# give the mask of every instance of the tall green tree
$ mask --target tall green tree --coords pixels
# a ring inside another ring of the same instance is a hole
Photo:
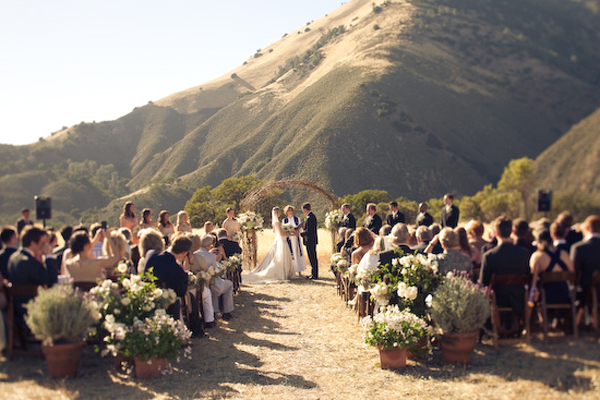
[[[523,158],[512,160],[505,169],[498,184],[498,190],[510,194],[514,196],[514,200],[519,206],[521,215],[529,221],[531,205],[529,201],[534,190],[534,185],[533,160],[524,156]]]

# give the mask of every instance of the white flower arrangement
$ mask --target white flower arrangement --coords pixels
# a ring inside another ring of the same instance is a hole
[[[347,270],[344,275],[344,276],[348,278],[351,283],[356,283],[356,278],[357,274],[358,264],[352,264]]]
[[[218,278],[224,276],[227,270],[225,265],[230,265],[229,261],[225,260],[225,261],[221,263],[217,263],[216,267],[212,265],[205,270],[200,270],[197,274],[198,279],[204,280],[205,285],[209,286],[215,283]]]
[[[296,227],[290,222],[289,222],[281,225],[283,232],[290,235],[294,235],[296,231],[295,232]]]
[[[407,299],[413,301],[417,298],[418,294],[418,289],[416,286],[412,286],[408,287],[405,282],[400,282],[398,285],[398,290],[397,292],[399,297]]]
[[[341,224],[344,216],[341,210],[337,209],[326,213],[325,220],[325,225],[328,230],[336,230]]]
[[[384,348],[408,348],[415,345],[418,341],[432,332],[431,328],[427,324],[424,320],[406,310],[401,311],[396,304],[392,306],[382,307],[382,311],[373,317],[368,316],[362,319],[361,323],[364,329],[365,335],[365,343],[374,346],[380,346]]]
[[[231,235],[231,240],[238,242],[241,240],[242,236],[242,232],[240,231],[234,231]]]
[[[264,219],[260,216],[261,215],[251,211],[247,211],[249,212],[243,213],[238,215],[238,220],[240,227],[243,231],[254,230],[262,230],[264,223]]]
[[[387,305],[389,301],[391,295],[387,284],[383,282],[379,282],[371,288],[370,292],[372,297],[376,301],[381,305]]]
[[[331,266],[341,273],[344,274],[348,269],[350,264],[349,263],[345,257],[340,254],[342,253],[334,253],[331,257],[330,262]]]

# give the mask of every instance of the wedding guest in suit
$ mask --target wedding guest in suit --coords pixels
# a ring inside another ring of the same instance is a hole
[[[513,221],[513,228],[514,242],[516,246],[524,248],[529,251],[530,255],[537,250],[536,246],[532,246],[533,239],[529,225],[527,221],[521,218],[518,218]]]
[[[395,201],[393,201],[389,203],[390,208],[390,212],[386,217],[386,224],[392,227],[396,225],[398,223],[405,223],[405,217],[403,213],[398,210],[398,203]]]
[[[172,245],[166,251],[158,252],[155,250],[151,250],[147,253],[143,267],[144,272],[148,272],[152,269],[153,275],[157,278],[155,283],[158,287],[165,287],[171,289],[176,293],[178,297],[182,297],[186,294],[188,278],[186,273],[181,266],[192,245],[191,240],[183,234],[179,234],[173,238]],[[168,307],[167,312],[175,319],[179,319],[181,314],[180,303],[179,298],[176,302]]]
[[[152,209],[146,208],[145,207],[142,211],[142,218],[139,223],[140,227],[143,229],[153,228],[154,229],[157,227],[152,219],[151,210]]]
[[[438,273],[445,275],[446,273],[456,271],[470,273],[473,267],[473,265],[469,257],[463,254],[459,251],[460,247],[459,234],[449,227],[445,227],[440,233],[434,237],[424,252],[429,253],[435,243],[439,241],[443,249],[442,253],[437,255],[438,265]]]
[[[553,240],[552,247],[559,249],[564,250],[569,253],[570,248],[566,240],[566,230],[564,226],[557,221],[554,221],[550,226],[550,233]]]
[[[425,226],[419,226],[416,231],[417,245],[410,248],[413,253],[415,251],[420,254],[425,254],[425,250],[433,237],[431,231]],[[439,250],[437,254],[443,252],[443,249],[437,249]],[[436,249],[434,248],[432,252],[435,254]]]
[[[336,243],[336,252],[340,253],[346,241],[345,234],[348,228],[342,227],[340,228],[339,228],[338,232],[340,240]]]
[[[233,208],[227,208],[226,211],[227,218],[222,222],[222,228],[226,230],[230,240],[235,240],[235,233],[240,231],[240,225],[238,221],[235,217],[235,212]]]
[[[301,234],[311,266],[311,274],[307,279],[318,279],[318,261],[316,247],[318,243],[317,226],[317,218],[311,210],[311,206],[309,203],[305,203],[302,207],[303,212],[307,218]]]
[[[357,249],[354,245],[354,235],[355,231],[349,228],[347,228],[345,236],[345,242],[341,252],[342,256],[346,257],[349,262],[351,259],[351,254]]]
[[[232,313],[234,309],[233,296],[233,282],[221,278],[217,278],[214,284],[210,285],[210,289],[212,294],[213,306],[215,313],[219,313],[219,296],[223,295],[223,302],[222,319],[228,321],[233,318]],[[209,234],[205,234],[202,238],[201,243],[201,247],[198,251],[194,253],[204,258],[209,268],[212,266],[217,268],[219,267],[215,255],[211,251],[214,245],[214,240],[213,236]]]
[[[568,211],[563,211],[558,215],[557,220],[566,230],[566,234],[565,238],[569,251],[574,244],[582,240],[583,240],[584,236],[581,230],[573,229],[574,220],[572,214]]]
[[[383,223],[381,218],[376,212],[376,204],[372,203],[368,203],[366,207],[366,211],[368,215],[365,219],[363,226],[368,229],[376,235],[378,235],[380,229]]]
[[[367,252],[372,248],[374,243],[374,239],[372,234],[367,228],[361,227],[354,232],[354,245],[357,249],[352,252],[351,259],[351,264],[359,264],[362,259]]]
[[[33,223],[30,219],[30,210],[27,208],[23,208],[21,212],[21,218],[20,218],[16,221],[17,235],[20,235],[22,231],[25,227],[29,225],[32,227]]]
[[[189,270],[195,274],[202,270],[202,271],[206,271],[208,267],[206,260],[196,252],[200,250],[201,246],[201,238],[196,234],[193,233],[188,236],[192,242],[192,246],[190,250],[191,255],[189,263],[185,264],[189,266]],[[216,323],[214,313],[212,294],[208,285],[203,285],[203,291],[201,295],[202,301],[202,315],[205,323],[205,327],[210,329],[216,327]],[[227,235],[226,230],[225,232],[225,238]]]
[[[55,258],[49,245],[49,236],[47,232],[34,226],[27,225],[21,233],[21,241],[22,245],[21,249],[13,253],[9,259],[8,266],[8,279],[14,286],[23,285],[39,285],[49,287],[57,282],[58,272],[58,266]],[[33,296],[19,296],[15,298],[15,316],[21,324],[26,311],[23,305],[33,298]]]
[[[228,239],[228,234],[225,229],[221,228],[217,232],[218,243],[222,246],[226,259],[236,254],[241,254],[242,250],[238,242]]]
[[[458,224],[460,212],[458,208],[453,204],[454,196],[449,193],[444,196],[443,200],[445,205],[441,211],[441,224],[443,228],[445,227],[456,228]]]
[[[62,265],[62,261],[63,255],[68,246],[69,241],[73,232],[73,228],[70,226],[66,226],[61,229],[61,235],[63,239],[64,244],[53,249],[53,253],[56,257],[58,262],[58,265]]]
[[[185,211],[181,210],[182,211],[179,211],[177,215],[177,219],[176,232],[192,233],[192,227],[189,221],[189,217],[187,213]]]
[[[414,253],[413,252],[408,244],[409,234],[408,229],[406,225],[402,223],[398,223],[392,228],[391,235],[393,239],[393,249],[379,253],[379,261],[381,265],[390,264],[394,258],[399,258],[405,255]],[[396,249],[400,250],[402,252],[397,252]]]
[[[356,230],[356,220],[352,213],[351,214],[350,205],[348,204],[343,204],[341,207],[342,212],[344,215],[341,225],[342,226],[352,230]]]
[[[478,220],[471,220],[465,227],[469,241],[471,245],[475,246],[481,255],[483,254],[482,248],[490,243],[483,239],[484,230],[484,226],[482,222]]]
[[[491,283],[492,275],[515,274],[529,274],[530,271],[529,264],[530,253],[525,249],[514,245],[511,238],[512,228],[512,221],[504,216],[496,218],[493,225],[496,237],[499,245],[483,254],[479,281],[481,285],[487,286]],[[496,289],[497,304],[501,307],[511,307],[514,313],[518,315],[522,315],[524,311],[524,300],[525,288],[522,286],[504,286]]]
[[[0,234],[0,240],[2,243],[3,247],[0,253],[0,272],[4,277],[8,278],[8,262],[12,254],[17,251],[18,242],[18,237],[15,228],[11,226],[4,226]]]
[[[417,226],[423,226],[430,227],[433,223],[434,221],[432,215],[427,212],[428,206],[426,203],[420,203],[418,208],[419,212],[418,216],[417,217]]]
[[[123,212],[119,217],[119,221],[120,227],[124,227],[129,228],[132,232],[136,232],[139,228],[137,217],[135,213],[135,207],[133,202],[126,202],[123,208]],[[133,244],[138,244],[138,239],[134,236],[133,240]],[[93,231],[92,235],[96,234]]]
[[[600,217],[596,215],[592,215],[587,217],[582,226],[582,232],[584,236],[583,240],[574,244],[571,248],[570,256],[573,261],[576,273],[581,274],[580,285],[582,289],[583,298],[581,298],[583,306],[589,304],[590,300],[589,292],[592,280],[592,277],[595,272],[600,271]],[[578,311],[577,322],[579,323],[583,314],[583,308]]]
[[[106,230],[98,229],[96,236],[101,236],[100,243],[105,242],[108,252],[108,256],[95,257],[92,253],[92,245],[89,237],[86,232],[80,231],[75,233],[70,240],[70,246],[72,257],[65,262],[65,269],[68,275],[76,282],[96,282],[97,279],[103,279],[109,276],[113,269],[121,258],[112,240],[108,240]]]

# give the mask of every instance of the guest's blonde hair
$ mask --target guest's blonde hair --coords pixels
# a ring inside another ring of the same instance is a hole
[[[178,212],[177,217],[177,225],[179,225],[181,226],[184,221],[183,220],[183,216],[187,217],[187,222],[185,223],[189,224],[189,217],[187,213],[183,210],[182,210]]]
[[[451,228],[447,227],[440,232],[440,242],[445,249],[453,249],[459,247],[460,245],[458,233]]]
[[[153,229],[145,229],[143,234],[141,235],[139,244],[140,248],[140,256],[144,258],[148,251],[155,250],[161,252],[164,250],[164,241],[162,235],[157,230]]]
[[[190,250],[190,252],[194,253],[195,252],[199,250],[202,246],[201,245],[201,239],[199,235],[194,233],[191,233],[187,235],[192,242],[192,246]]]
[[[117,231],[111,231],[109,240],[111,240],[116,248],[118,254],[121,259],[125,257],[127,241],[124,235]],[[109,249],[108,242],[103,243],[103,253],[109,255]]]

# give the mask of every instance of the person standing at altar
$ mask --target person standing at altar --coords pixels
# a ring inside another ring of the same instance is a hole
[[[429,227],[433,224],[434,220],[430,213],[427,212],[428,207],[427,203],[420,203],[419,206],[418,211],[419,209],[419,214],[417,217],[417,225],[418,227],[422,226]]]
[[[311,210],[311,206],[309,203],[305,203],[302,207],[303,212],[307,218],[306,222],[303,228],[303,232],[301,233],[306,250],[311,266],[311,274],[307,279],[318,279],[318,261],[316,247],[318,243],[317,230],[317,218]]]
[[[29,225],[33,225],[33,221],[30,220],[30,210],[27,208],[23,208],[21,212],[21,218],[20,218],[16,221],[17,235],[20,235],[22,230],[27,226]]]
[[[294,206],[288,205],[283,209],[287,217],[283,219],[283,224],[291,224],[295,229],[296,235],[287,237],[287,242],[292,254],[293,263],[296,271],[301,278],[302,274],[300,273],[306,269],[305,251],[300,240],[299,227],[300,229],[301,219],[294,215]]]
[[[398,203],[395,201],[393,201],[389,203],[390,208],[390,212],[386,217],[386,222],[388,226],[389,224],[392,228],[398,223],[405,223],[405,218],[404,214],[399,211],[398,208]]]
[[[449,194],[444,195],[443,202],[444,200],[444,206],[441,211],[441,222],[442,228],[449,227],[453,229],[457,227],[459,219],[460,212],[457,206],[453,205],[454,197],[452,194],[448,193]]]
[[[353,231],[356,230],[356,219],[351,212],[350,205],[348,204],[343,204],[341,207],[342,212],[344,215],[341,225],[343,227],[345,227]]]
[[[376,235],[378,235],[381,228],[383,224],[380,216],[376,212],[376,204],[372,203],[368,203],[366,207],[366,211],[368,215],[365,219],[363,226],[368,229]]]
[[[233,208],[227,208],[226,211],[227,218],[223,221],[222,226],[227,232],[228,239],[236,241],[236,232],[240,232],[240,225],[238,221],[235,217],[235,212]]]

